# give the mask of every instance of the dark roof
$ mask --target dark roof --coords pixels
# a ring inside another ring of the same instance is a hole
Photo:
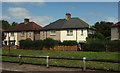
[[[12,32],[13,30],[13,32],[22,31],[31,31],[38,30],[43,27],[41,27],[41,26],[33,22],[28,22],[27,24],[21,23],[6,30],[4,31],[8,32]]]
[[[68,20],[64,19],[60,19],[52,23],[51,23],[48,25],[40,29],[41,30],[56,30],[59,29],[57,30],[64,29],[72,29],[85,28],[89,28],[89,25],[85,22],[82,20],[78,18],[71,18]]]
[[[115,24],[111,26],[113,27],[117,27],[120,26],[120,21]]]

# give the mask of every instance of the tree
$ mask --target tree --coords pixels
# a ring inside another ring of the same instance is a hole
[[[11,26],[15,26],[19,23],[14,22],[13,22]]]
[[[2,42],[4,40],[6,36],[5,37],[4,32],[2,32]]]
[[[2,29],[7,29],[11,27],[11,25],[7,22],[9,21],[2,20]]]
[[[103,21],[99,22],[96,22],[94,26],[93,24],[93,27],[96,28],[96,32],[98,32],[104,35],[105,37],[106,38],[111,36],[111,26],[114,24],[112,22],[108,22]]]

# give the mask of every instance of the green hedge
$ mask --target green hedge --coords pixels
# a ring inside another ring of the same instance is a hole
[[[28,40],[22,40],[18,42],[20,42],[19,46],[20,44],[20,48],[31,49],[29,48],[42,49],[44,47],[48,49],[50,48],[54,48],[53,47],[58,45],[62,46],[60,45],[65,46],[72,46],[77,45],[77,42],[75,41],[65,41],[61,42],[56,40],[54,40],[50,38],[47,38],[43,40],[34,40],[36,41]]]
[[[55,48],[53,47],[59,44],[59,42],[50,38],[47,38],[43,40],[44,47],[48,49],[51,48]]]
[[[110,51],[120,51],[120,40],[116,40],[114,41],[110,41],[107,45],[107,50]]]
[[[77,45],[77,42],[75,41],[64,41],[62,42],[58,45],[68,46],[72,46]]]
[[[105,43],[99,39],[87,39],[87,41],[83,46],[83,51],[105,51],[106,50]]]

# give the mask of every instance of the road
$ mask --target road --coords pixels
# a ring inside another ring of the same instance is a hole
[[[15,71],[11,71],[3,70],[2,73],[120,73],[118,72],[111,72],[99,71],[93,71],[95,72],[91,71],[84,72],[82,71],[39,71],[27,72]]]
[[[118,72],[112,72],[108,71],[108,72],[101,70],[93,70],[87,69],[86,72],[83,72],[82,69],[78,68],[73,68],[59,67],[55,67],[51,66],[48,68],[46,68],[46,66],[39,65],[25,64],[20,65],[17,63],[3,62],[2,63],[2,68],[1,69],[3,70],[2,73],[67,73],[65,72],[72,73],[120,73]]]

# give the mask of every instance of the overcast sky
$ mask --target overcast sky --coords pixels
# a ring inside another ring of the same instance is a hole
[[[118,22],[118,2],[3,2],[2,5],[2,18],[5,20],[9,21],[10,23],[14,21],[19,23],[23,22],[24,18],[29,18],[31,22],[32,21],[33,21],[42,26],[44,26],[56,20],[65,18],[65,14],[67,13],[71,13],[71,17],[78,17],[86,22],[91,25],[92,25],[98,21],[103,21],[114,22],[114,23]]]

